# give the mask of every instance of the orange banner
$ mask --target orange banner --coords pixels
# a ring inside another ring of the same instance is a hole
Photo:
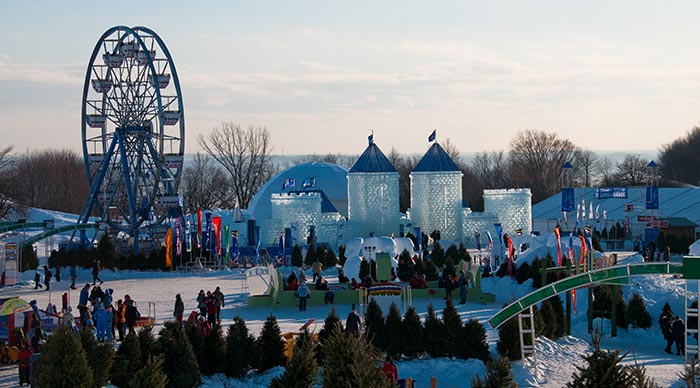
[[[165,266],[169,268],[172,266],[172,232],[173,234],[172,228],[169,228],[166,234],[165,241],[166,248],[165,257]]]

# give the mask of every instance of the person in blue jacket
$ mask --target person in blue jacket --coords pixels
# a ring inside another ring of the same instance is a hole
[[[296,297],[299,298],[299,311],[306,311],[307,299],[310,298],[310,292],[306,283],[307,282],[301,282],[301,284],[299,288],[296,292]]]

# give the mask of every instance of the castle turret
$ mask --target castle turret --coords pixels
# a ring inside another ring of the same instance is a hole
[[[371,231],[380,236],[383,235],[388,236],[394,233],[398,236],[400,215],[399,200],[399,175],[394,167],[371,138],[368,146],[349,171],[348,176],[348,217],[351,224],[353,233],[358,236],[367,236]]]
[[[421,228],[424,233],[429,234],[435,230],[440,231],[442,240],[451,241],[463,239],[462,228],[462,209],[463,205],[462,188],[462,172],[439,144],[435,142],[415,167],[410,176],[411,186],[411,208],[410,215],[413,225]]]

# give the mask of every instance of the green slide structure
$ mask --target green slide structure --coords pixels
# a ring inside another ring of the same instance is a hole
[[[45,230],[44,232],[35,235],[19,244],[20,249],[27,245],[31,245],[43,239],[53,235],[65,232],[72,231],[92,229],[98,229],[98,223],[87,223],[85,224],[72,224]],[[43,226],[43,221],[40,225],[38,226]],[[32,223],[27,223],[28,225]]]
[[[26,228],[33,228],[44,227],[45,223],[43,221],[37,222],[12,221],[13,222],[4,223],[0,225],[0,233],[3,233],[14,230]]]
[[[625,279],[629,280],[630,277],[638,275],[655,274],[679,274],[683,273],[684,264],[680,263],[645,263],[621,265],[614,266],[582,273],[560,280],[538,289],[510,304],[498,312],[487,321],[493,328],[497,328],[505,322],[531,306],[547,299],[555,295],[569,291],[578,288],[598,283],[608,282]]]

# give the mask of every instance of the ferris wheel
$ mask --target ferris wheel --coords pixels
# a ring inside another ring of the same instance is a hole
[[[143,27],[114,26],[100,37],[91,55],[85,79],[82,102],[82,142],[84,159],[90,190],[78,222],[87,223],[91,215],[98,214],[110,229],[127,233],[134,241],[134,250],[138,251],[138,240],[149,227],[161,223],[166,216],[179,206],[178,190],[183,164],[185,126],[183,104],[179,79],[170,53],[160,37],[150,29]]]

